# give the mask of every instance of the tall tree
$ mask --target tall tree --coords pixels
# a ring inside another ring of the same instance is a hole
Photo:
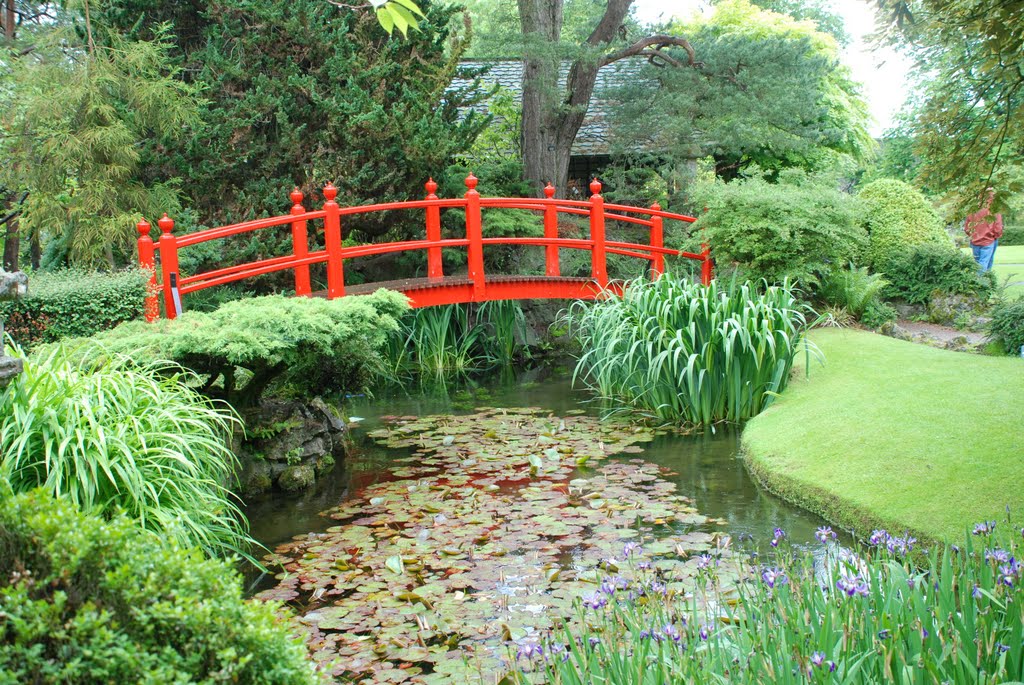
[[[690,43],[683,37],[661,34],[632,39],[623,27],[633,0],[607,0],[604,10],[582,45],[568,46],[562,43],[564,23],[564,0],[518,0],[519,18],[524,41],[522,117],[522,149],[525,175],[538,192],[550,180],[560,189],[566,188],[571,148],[586,115],[599,69],[629,57],[645,57],[660,65],[693,67],[697,65]],[[563,84],[560,78],[564,56],[573,54]],[[670,54],[668,48],[683,48],[683,56]]]

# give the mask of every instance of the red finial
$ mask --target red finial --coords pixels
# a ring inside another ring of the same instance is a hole
[[[301,205],[304,198],[304,194],[300,190],[296,186],[289,196],[294,205]]]
[[[555,195],[556,189],[549,181],[544,188],[543,191],[546,197],[550,199]]]
[[[333,202],[337,195],[337,190],[333,183],[328,182],[326,186],[324,187],[323,192],[324,197],[327,202]]]
[[[438,188],[438,185],[431,176],[426,183],[425,188],[429,196],[435,196],[436,192]]]
[[[467,177],[466,176],[465,183],[466,187],[471,191],[475,190],[478,180],[471,171]]]
[[[142,220],[137,223],[137,230],[140,236],[148,236],[151,230],[151,226],[144,217]]]
[[[164,234],[170,234],[174,227],[174,221],[168,217],[167,213],[164,213],[162,218],[158,220],[158,225]]]
[[[601,182],[595,177],[590,183],[589,187],[593,195],[599,194],[602,188]]]
[[[657,202],[653,202],[650,208],[656,211],[660,211],[661,209],[661,205]]]

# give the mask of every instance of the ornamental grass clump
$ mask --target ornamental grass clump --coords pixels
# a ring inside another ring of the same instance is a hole
[[[738,584],[731,573],[722,581],[714,552],[697,558],[693,581],[685,587],[665,586],[649,560],[631,559],[637,578],[610,595],[600,591],[576,603],[576,619],[512,654],[515,664],[510,683],[545,682],[555,685],[612,684],[618,685],[721,682],[740,683],[999,683],[1024,681],[1024,564],[1020,563],[1020,533],[998,543],[987,521],[962,545],[920,550],[914,537],[875,530],[866,546],[852,551],[839,548],[830,528],[818,529],[819,550],[789,548],[784,532],[777,530],[771,559],[752,555],[741,570]]]
[[[242,516],[225,486],[237,463],[226,442],[235,419],[231,411],[206,399],[186,384],[191,374],[168,363],[135,364],[115,355],[93,362],[73,362],[64,348],[57,345],[44,355],[25,359],[25,371],[0,394],[0,477],[6,478],[18,493],[42,487],[57,498],[68,500],[85,511],[111,516],[121,511],[145,529],[186,546],[198,546],[214,556],[246,552],[250,543]]]
[[[787,386],[794,359],[804,340],[806,321],[803,310],[788,287],[769,286],[760,291],[749,283],[724,286],[716,282],[706,286],[666,275],[654,281],[639,280],[626,283],[623,294],[592,303],[576,303],[566,315],[583,349],[574,375],[603,396],[635,408],[653,412],[659,419],[704,425],[720,421],[740,421],[760,413]]]

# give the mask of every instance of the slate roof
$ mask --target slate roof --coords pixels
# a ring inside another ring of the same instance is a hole
[[[599,71],[586,117],[574,142],[571,152],[573,156],[594,156],[611,154],[608,132],[608,114],[610,102],[606,94],[611,89],[625,84],[639,72],[646,60],[642,59],[624,60],[602,67]],[[461,65],[473,68],[487,67],[487,71],[481,78],[484,84],[497,84],[511,92],[517,100],[521,98],[523,63],[519,60],[462,60]],[[562,66],[558,85],[564,88],[570,64],[567,60]],[[452,87],[464,87],[470,85],[470,81],[463,79],[454,79]]]

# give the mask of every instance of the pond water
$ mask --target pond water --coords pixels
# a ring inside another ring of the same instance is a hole
[[[274,572],[253,580],[250,591],[262,598],[284,600],[294,608],[315,658],[342,683],[494,683],[507,668],[509,645],[535,639],[571,612],[573,600],[591,595],[607,579],[634,587],[652,572],[660,587],[685,596],[694,593],[694,580],[710,562],[717,567],[726,587],[736,580],[740,552],[770,562],[772,530],[783,527],[794,545],[811,545],[821,520],[758,490],[737,456],[738,430],[725,428],[693,435],[657,430],[608,414],[585,392],[574,390],[565,367],[542,367],[509,379],[462,386],[448,391],[349,398],[344,409],[356,425],[349,456],[313,490],[297,498],[270,496],[251,502],[246,511],[253,536],[276,554],[269,559]]]

